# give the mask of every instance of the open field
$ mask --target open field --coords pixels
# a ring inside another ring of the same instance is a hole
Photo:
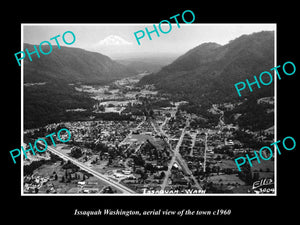
[[[253,166],[251,168],[252,172],[272,172],[273,175],[274,173],[273,174],[274,169],[274,161],[270,160],[266,161],[262,160],[261,159],[259,164],[257,161],[257,160],[253,161],[252,162]]]
[[[58,193],[78,193],[83,189],[78,186],[78,182],[81,181],[84,175],[85,174],[80,171],[76,172],[76,177],[77,175],[79,179],[73,179],[69,182],[62,182],[62,177],[65,176],[65,169],[63,169],[60,162],[55,162],[57,163],[50,164],[46,164],[35,170],[34,173],[35,176],[48,177],[50,177],[54,172],[57,174],[58,178],[57,180],[53,180],[49,181],[40,188],[39,193],[46,193],[46,191],[51,183]],[[88,177],[88,179],[85,175],[86,179],[84,181],[87,183],[93,183],[92,187],[101,191],[103,188],[108,186],[108,184],[92,176]]]
[[[208,182],[210,182],[210,181],[214,183],[221,184],[221,183],[225,185],[230,184],[235,184],[237,183],[241,185],[245,185],[245,182],[239,179],[239,177],[235,174],[229,174],[231,175],[225,174],[221,174],[223,175],[217,175],[211,176],[208,178]]]

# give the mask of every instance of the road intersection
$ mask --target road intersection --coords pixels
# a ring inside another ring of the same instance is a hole
[[[179,152],[180,147],[182,143],[184,136],[186,132],[186,128],[189,126],[190,122],[190,118],[189,116],[186,120],[186,122],[185,126],[182,130],[181,135],[174,150],[173,150],[171,146],[170,147],[171,151],[173,151],[173,155],[171,161],[169,162],[168,169],[166,173],[165,177],[161,186],[162,191],[163,190],[166,188],[167,184],[168,181],[171,174],[171,170],[175,162],[177,162],[181,167],[184,172],[194,181],[194,185],[200,190],[202,190],[202,189],[196,178],[194,176],[188,167],[185,161]],[[165,136],[165,133],[161,132],[159,133],[164,136]],[[160,131],[162,131],[162,126],[160,126]],[[170,137],[166,136],[167,140]]]
[[[50,146],[48,146],[48,150],[52,152],[54,154],[58,156],[67,161],[69,160],[70,161],[75,165],[76,165],[80,168],[92,174],[92,175],[105,182],[117,189],[121,191],[125,194],[134,194],[135,192],[127,187],[111,179],[107,176],[100,173],[91,168],[90,168],[83,163],[78,161],[77,160],[62,153]]]

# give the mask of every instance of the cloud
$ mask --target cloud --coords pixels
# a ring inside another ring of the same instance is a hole
[[[97,44],[97,46],[117,46],[128,45],[132,45],[132,43],[127,41],[121,37],[116,35],[109,35],[108,37],[104,38],[104,39],[99,41]]]

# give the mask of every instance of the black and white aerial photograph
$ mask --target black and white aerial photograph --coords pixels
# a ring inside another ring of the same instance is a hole
[[[44,195],[48,196],[65,195],[71,196],[128,195],[191,195],[195,196],[242,195],[272,195],[276,193],[276,155],[271,156],[264,152],[265,161],[254,159],[255,151],[274,142],[276,131],[276,81],[269,85],[258,87],[253,77],[276,66],[276,23],[180,24],[172,23],[171,27],[166,23],[161,25],[162,31],[171,30],[167,34],[155,29],[151,23],[122,24],[24,24],[22,26],[22,51],[28,50],[29,54],[22,60],[22,143],[25,149],[29,149],[28,143],[34,143],[39,138],[44,138],[48,145],[47,151],[33,153],[29,151],[22,155],[21,178],[21,195]],[[71,136],[67,142],[62,142],[57,134],[60,129],[69,129]],[[252,83],[251,89],[247,86],[238,94],[235,84],[247,80]],[[247,155],[254,160],[248,162],[234,161]]]

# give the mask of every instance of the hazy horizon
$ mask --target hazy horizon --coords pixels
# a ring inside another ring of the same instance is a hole
[[[151,34],[152,40],[149,40],[146,33],[144,39],[140,39],[141,45],[138,44],[133,33],[139,30],[145,30],[146,26],[150,31],[153,30],[153,24],[64,24],[60,25],[54,24],[23,24],[23,43],[38,45],[43,41],[49,41],[52,36],[61,35],[66,31],[72,31],[76,37],[76,41],[71,45],[65,45],[59,36],[58,40],[61,46],[81,48],[86,50],[100,53],[108,56],[113,59],[134,59],[159,57],[170,58],[175,58],[185,53],[191,49],[201,44],[208,42],[215,42],[219,44],[224,45],[230,41],[242,35],[263,31],[276,31],[276,24],[186,24],[181,24],[179,29],[175,22],[172,26],[172,30],[167,34],[160,33],[160,38],[154,33]],[[56,44],[53,39],[50,44]],[[157,28],[159,26],[155,24]]]

